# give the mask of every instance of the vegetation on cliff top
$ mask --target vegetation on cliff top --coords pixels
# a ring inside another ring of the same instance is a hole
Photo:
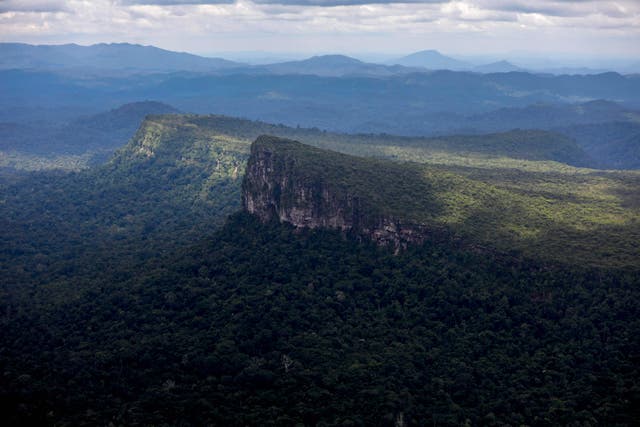
[[[129,144],[121,149],[107,165],[82,172],[69,174],[40,173],[14,177],[0,181],[2,236],[0,243],[0,268],[10,284],[42,277],[41,271],[58,274],[87,272],[86,264],[112,265],[115,259],[124,257],[134,264],[160,250],[167,251],[213,231],[230,214],[240,209],[240,188],[251,141],[263,133],[298,139],[315,146],[362,156],[415,161],[410,165],[399,165],[383,162],[381,170],[395,170],[389,178],[379,174],[375,192],[362,181],[363,194],[370,193],[373,201],[380,199],[399,216],[449,226],[480,241],[528,251],[574,262],[621,266],[632,264],[639,251],[637,247],[638,174],[575,168],[555,161],[537,161],[478,153],[461,155],[453,151],[433,151],[428,139],[364,135],[342,135],[217,116],[149,116]],[[413,199],[410,195],[422,188],[425,192],[435,184],[441,188],[427,208],[424,196]],[[362,173],[375,175],[378,162],[373,159],[359,159]],[[348,170],[339,179],[346,184],[358,175]],[[462,141],[478,141],[482,137],[460,137]],[[506,134],[510,137],[529,134],[523,131]],[[496,144],[501,141],[494,135],[486,138]]]
[[[390,176],[376,175],[377,161],[373,159],[358,159],[362,174],[373,174],[377,181],[375,188],[362,181],[363,194],[371,193],[371,200],[396,211],[393,215],[452,227],[463,234],[508,250],[514,248],[573,262],[621,266],[632,264],[640,251],[637,247],[638,173],[579,169],[553,161],[538,161],[481,154],[458,154],[454,151],[433,151],[428,139],[364,135],[342,135],[217,116],[169,116],[149,116],[129,144],[122,148],[107,165],[82,172],[69,174],[40,173],[13,177],[0,182],[2,225],[4,231],[0,243],[0,266],[7,281],[13,283],[42,279],[41,271],[57,274],[85,272],[88,262],[109,266],[117,259],[124,257],[134,264],[160,250],[164,252],[211,232],[230,214],[240,209],[240,189],[250,144],[258,135],[266,133],[300,140],[319,147],[361,156],[414,161],[409,166],[382,162],[381,170],[395,170]],[[410,198],[413,193],[430,190],[433,185],[441,186],[436,199]],[[338,179],[347,184],[358,176],[349,169]],[[460,137],[461,141],[478,140],[482,137]],[[529,134],[523,131],[507,134],[511,137]],[[487,138],[497,144],[496,135]]]
[[[640,265],[640,174],[624,174],[589,172],[570,174],[454,167],[363,158],[323,150],[280,138],[261,137],[255,142],[257,151],[271,152],[277,168],[286,169],[287,180],[298,188],[306,186],[313,191],[320,187],[328,189],[334,199],[345,202],[355,197],[362,204],[361,215],[370,221],[381,216],[405,223],[420,224],[440,230],[444,229],[475,244],[507,252],[515,250],[536,258],[586,265],[633,267]],[[289,210],[294,200],[281,199]],[[250,187],[247,191],[261,191]]]

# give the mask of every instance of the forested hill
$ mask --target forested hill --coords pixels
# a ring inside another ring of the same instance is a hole
[[[420,174],[421,163],[455,188],[465,187],[469,192],[442,191],[443,204],[452,207],[448,214],[438,217],[439,224],[453,225],[485,240],[496,240],[490,233],[498,229],[516,247],[526,246],[539,254],[543,248],[550,248],[549,254],[580,260],[581,251],[567,250],[563,242],[585,240],[595,252],[586,254],[586,260],[596,258],[606,265],[628,265],[630,254],[638,253],[637,242],[638,174],[630,172],[607,172],[576,168],[548,160],[560,153],[575,152],[572,143],[547,132],[518,131],[484,136],[437,138],[401,138],[385,135],[347,135],[287,127],[218,116],[185,116],[170,115],[148,117],[132,140],[104,166],[72,174],[39,173],[0,182],[0,209],[3,233],[0,247],[2,274],[10,282],[29,281],[36,277],[46,282],[69,274],[89,274],[88,263],[109,266],[126,258],[131,266],[159,251],[167,251],[215,230],[227,216],[241,208],[241,186],[251,142],[260,134],[277,135],[298,140],[323,148],[355,155],[415,162],[402,173]],[[421,176],[408,186],[426,183]],[[395,189],[389,184],[383,191],[392,195]],[[364,166],[374,160],[360,160]],[[524,217],[533,222],[524,224]]]
[[[595,162],[571,139],[554,132],[534,130],[518,130],[480,135],[464,135],[437,137],[404,137],[385,134],[351,134],[327,132],[316,129],[296,128],[262,122],[216,115],[150,115],[132,142],[135,146],[141,144],[150,149],[157,145],[163,150],[187,150],[195,139],[205,143],[208,138],[220,138],[228,144],[241,143],[248,153],[248,145],[260,135],[271,135],[298,140],[319,147],[361,156],[374,157],[390,157],[402,160],[451,163],[467,162],[475,165],[495,159],[518,159],[536,161],[553,161],[576,166],[592,166]],[[169,140],[180,141],[181,147]],[[131,153],[131,145],[124,151]],[[501,166],[508,166],[506,161]]]
[[[76,170],[102,163],[111,157],[115,150],[122,147],[132,137],[147,115],[177,113],[176,109],[166,104],[150,101],[145,101],[126,104],[114,109],[93,115],[83,115],[72,120],[46,120],[47,114],[43,113],[41,117],[8,122],[0,121],[0,167],[27,170],[60,169],[65,170]]]

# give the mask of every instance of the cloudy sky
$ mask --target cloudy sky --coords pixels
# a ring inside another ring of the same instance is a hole
[[[256,51],[322,53],[333,52],[350,53],[359,52],[402,53],[431,48],[458,55],[519,53],[558,56],[562,55],[640,58],[640,0],[297,0],[4,0],[0,0],[0,40],[45,44],[71,43],[126,42],[157,45],[164,48],[204,54],[229,51]]]

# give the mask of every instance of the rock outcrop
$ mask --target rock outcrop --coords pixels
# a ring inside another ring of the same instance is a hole
[[[381,245],[391,245],[398,250],[410,243],[422,243],[427,233],[426,226],[407,223],[388,215],[364,195],[358,193],[346,182],[334,178],[346,175],[348,171],[342,170],[344,162],[332,162],[332,157],[345,161],[349,156],[322,150],[293,141],[269,136],[261,136],[253,143],[243,183],[242,199],[244,209],[260,218],[264,222],[276,220],[289,223],[298,228],[316,228],[320,227],[340,230],[369,238]]]

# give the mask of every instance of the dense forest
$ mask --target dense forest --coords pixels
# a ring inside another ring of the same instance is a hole
[[[236,214],[220,231],[180,250],[134,269],[99,270],[89,279],[61,278],[45,286],[27,286],[3,291],[3,301],[12,300],[2,318],[3,417],[13,425],[27,421],[59,425],[285,425],[545,425],[633,425],[640,415],[638,320],[640,316],[638,273],[548,266],[523,259],[507,259],[460,250],[450,244],[428,241],[399,255],[328,230],[296,232],[284,224],[261,224],[247,214]]]

